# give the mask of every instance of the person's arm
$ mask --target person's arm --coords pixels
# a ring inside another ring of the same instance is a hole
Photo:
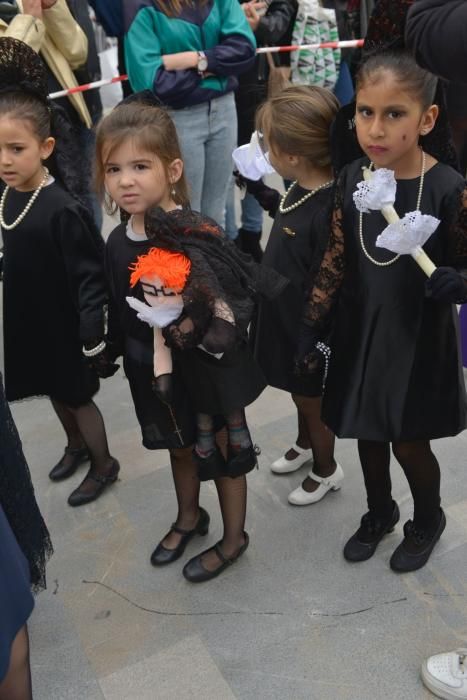
[[[292,0],[273,0],[264,16],[260,18],[255,34],[258,43],[270,45],[278,45],[286,33],[296,13],[297,8],[296,3]]]
[[[40,51],[45,36],[46,30],[42,18],[42,8],[40,0],[23,0],[22,9],[22,14],[15,15],[7,27],[3,36],[15,38],[27,44],[36,52]]]
[[[105,332],[104,308],[107,303],[107,292],[105,280],[103,261],[103,252],[98,245],[97,234],[91,231],[75,207],[69,206],[57,215],[54,223],[56,235],[68,281],[68,288],[80,320],[80,338],[85,345],[96,341],[104,340]]]
[[[88,53],[88,43],[86,35],[79,25],[73,17],[66,3],[66,0],[57,0],[54,4],[43,10],[43,21],[48,35],[52,40],[60,52],[69,64],[73,71],[81,66],[86,62]],[[51,4],[46,0],[42,5]]]
[[[333,210],[330,225],[330,233],[328,243],[319,269],[310,290],[304,309],[297,346],[296,363],[301,370],[307,372],[312,371],[323,362],[323,355],[316,345],[319,341],[326,341],[332,326],[332,319],[343,280],[345,271],[344,233],[343,224],[343,182],[341,178],[336,187]]]
[[[418,63],[426,69],[450,81],[467,83],[467,74],[465,68],[467,61],[467,2],[463,0],[417,0],[411,8],[408,14],[406,26],[406,43],[408,48],[412,50]]]
[[[256,57],[256,40],[238,0],[225,0],[221,5],[221,40],[217,46],[204,50],[208,61],[207,73],[222,76],[237,76],[249,70],[252,66]]]

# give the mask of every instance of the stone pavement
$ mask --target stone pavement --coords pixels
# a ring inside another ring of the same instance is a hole
[[[269,388],[249,411],[254,438],[261,446],[260,469],[250,475],[247,526],[252,544],[243,558],[218,579],[195,587],[180,576],[184,561],[221,536],[220,516],[213,486],[203,486],[201,501],[213,518],[209,536],[191,542],[183,559],[160,571],[149,565],[149,553],[175,517],[175,501],[166,453],[144,451],[124,375],[120,372],[104,384],[98,400],[108,426],[112,450],[122,464],[121,480],[97,502],[81,509],[70,509],[65,499],[82,478],[83,469],[67,482],[53,485],[46,475],[64,447],[61,431],[46,400],[37,400],[12,407],[36,486],[38,499],[53,537],[55,552],[48,569],[48,590],[40,595],[30,625],[35,700],[289,700],[420,700],[431,697],[418,678],[422,657],[467,641],[467,482],[465,478],[467,434],[433,445],[443,468],[443,498],[448,520],[447,529],[429,564],[418,573],[398,577],[388,569],[389,556],[401,538],[401,524],[384,541],[371,561],[351,566],[342,558],[342,545],[357,525],[364,507],[363,486],[354,442],[347,440],[337,442],[337,456],[347,476],[341,491],[330,494],[318,504],[304,508],[288,506],[286,496],[307,470],[286,477],[273,476],[267,466],[296,438],[293,406],[286,394]],[[399,468],[394,464],[394,495],[400,503],[403,521],[410,516],[410,495]]]
[[[190,543],[183,558],[166,569],[156,570],[149,563],[150,552],[174,519],[176,505],[166,453],[150,452],[143,448],[126,380],[121,372],[104,383],[97,400],[107,423],[112,451],[122,464],[121,480],[96,503],[74,510],[65,503],[68,495],[83,477],[85,466],[69,481],[53,485],[46,476],[60,455],[65,439],[46,399],[29,401],[12,406],[33,476],[38,500],[53,537],[55,553],[48,566],[48,590],[40,594],[30,623],[34,700],[421,700],[432,697],[419,681],[419,667],[424,656],[467,643],[467,432],[456,438],[433,443],[442,467],[442,491],[448,526],[427,567],[413,574],[399,576],[389,571],[388,560],[401,538],[402,524],[383,541],[372,561],[352,566],[342,558],[342,546],[355,529],[365,508],[363,484],[354,441],[337,441],[337,456],[346,474],[342,489],[312,507],[289,507],[286,494],[302,480],[307,468],[289,476],[272,476],[268,465],[296,439],[293,403],[286,394],[269,388],[248,411],[254,439],[261,446],[260,469],[250,475],[247,523],[251,544],[243,558],[219,578],[195,587],[180,575],[185,561],[221,537],[221,521],[213,485],[203,485],[201,500],[212,516],[211,533]],[[411,516],[411,498],[398,464],[393,464],[394,495],[401,507],[402,522]]]

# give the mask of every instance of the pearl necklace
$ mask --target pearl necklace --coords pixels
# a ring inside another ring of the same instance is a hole
[[[363,232],[363,212],[360,212],[359,217],[359,236],[362,249],[365,256],[369,260],[375,265],[381,267],[386,267],[396,262],[401,257],[400,253],[386,262],[378,261],[369,254],[364,243]],[[424,151],[421,151],[422,157],[420,180],[417,198],[416,210],[419,211],[420,209],[423,190],[425,172],[426,162],[426,155]],[[372,161],[369,166],[371,171],[374,166]]]
[[[0,200],[0,225],[2,229],[11,230],[21,223],[31,208],[38,196],[40,192],[46,184],[49,177],[49,173],[48,169],[44,167],[44,176],[41,182],[32,195],[23,211],[11,224],[7,224],[4,219],[4,209],[6,198],[10,188],[6,186],[4,191]]]
[[[306,201],[322,189],[328,187],[333,184],[333,180],[327,182],[308,192],[302,197],[293,204],[287,207],[284,206],[287,198],[293,188],[297,185],[298,181],[294,181],[285,193],[281,198],[279,206],[279,211],[282,215],[290,212],[297,208]]]

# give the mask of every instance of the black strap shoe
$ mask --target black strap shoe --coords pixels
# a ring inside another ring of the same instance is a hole
[[[182,556],[189,541],[197,534],[204,537],[208,532],[209,528],[210,518],[209,514],[201,507],[199,509],[199,517],[197,525],[191,530],[185,530],[172,523],[171,530],[182,535],[179,545],[173,549],[167,549],[160,541],[152,554],[150,559],[152,566],[162,566],[174,562]]]
[[[248,533],[244,532],[245,542],[239,549],[235,556],[228,558],[224,555],[220,547],[222,541],[220,541],[210,548],[204,551],[187,562],[183,570],[183,576],[189,581],[195,583],[207,581],[216,577],[224,571],[228,567],[235,563],[246,550],[249,544],[249,538]],[[221,563],[219,567],[211,571],[206,569],[202,563],[202,556],[213,548]]]
[[[104,491],[108,486],[117,481],[120,468],[118,461],[114,459],[110,472],[107,475],[103,475],[93,472],[91,467],[82,483],[72,492],[68,499],[68,504],[73,507],[84,505],[96,500]],[[85,481],[90,479],[95,483],[95,487],[90,491],[80,490]]]
[[[394,552],[390,560],[390,566],[392,570],[398,573],[403,573],[418,570],[426,564],[434,547],[438,541],[446,526],[446,518],[443,509],[440,509],[440,517],[438,525],[434,532],[429,532],[415,527],[414,523],[410,520],[405,523],[404,528],[404,539]]]
[[[54,481],[60,481],[72,476],[80,465],[90,460],[90,456],[87,447],[79,448],[74,448],[66,447],[63,456],[54,468],[49,472],[49,478]],[[72,457],[71,463],[67,465],[64,464],[66,455]]]
[[[362,517],[360,527],[354,535],[349,539],[344,548],[344,556],[347,561],[354,562],[359,562],[367,560],[372,557],[378,545],[385,535],[392,532],[400,517],[399,509],[397,503],[393,500],[393,511],[389,519],[383,520],[376,517],[369,512]]]

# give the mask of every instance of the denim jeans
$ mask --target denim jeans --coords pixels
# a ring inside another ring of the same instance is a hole
[[[244,230],[257,233],[261,232],[263,224],[263,210],[262,208],[254,196],[247,192],[241,203],[242,210],[241,221],[241,226]]]
[[[232,171],[232,153],[236,145],[237,137],[237,118],[233,92],[205,103],[177,110],[170,110],[170,114],[175,124],[180,142],[186,175],[189,187],[191,204],[192,208],[213,219],[223,227],[225,222],[225,210],[228,189]]]

